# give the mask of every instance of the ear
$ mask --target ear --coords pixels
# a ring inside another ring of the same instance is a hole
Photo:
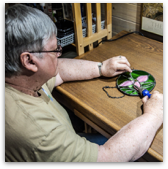
[[[27,69],[34,72],[37,72],[38,68],[36,63],[37,59],[37,58],[30,53],[28,52],[24,52],[20,55],[20,59],[23,66]]]

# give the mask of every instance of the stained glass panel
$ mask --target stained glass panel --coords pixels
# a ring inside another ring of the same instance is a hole
[[[139,95],[138,91],[135,89],[133,85],[135,85],[139,87],[141,87],[148,90],[149,92],[152,91],[156,84],[155,80],[153,76],[147,72],[139,70],[132,70],[132,72],[126,72],[120,75],[117,80],[117,88],[123,93],[128,95],[137,96]]]

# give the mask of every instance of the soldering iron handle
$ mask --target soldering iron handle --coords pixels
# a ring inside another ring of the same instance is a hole
[[[148,96],[150,99],[151,95],[148,90],[147,91],[146,89],[142,91],[142,95],[144,96]]]

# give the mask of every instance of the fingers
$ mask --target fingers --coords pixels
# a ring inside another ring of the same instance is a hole
[[[144,105],[148,100],[149,99],[148,96],[146,96],[142,98],[142,101]]]
[[[157,97],[164,96],[162,94],[157,91],[154,91],[151,96],[151,99],[155,99],[155,101]],[[147,102],[149,100],[148,96],[146,96],[142,98],[142,100],[143,104]]]
[[[114,76],[119,75],[125,72],[125,70],[123,71],[116,71],[114,74]]]
[[[132,71],[130,67],[130,63],[128,61],[125,56],[120,56],[122,55],[115,57],[117,60],[118,64],[117,68],[118,70],[122,70],[130,72],[132,72]]]
[[[154,91],[151,96],[151,98],[157,100],[158,99],[162,99],[163,101],[163,94],[157,91]]]
[[[126,60],[128,59],[124,56],[119,55],[119,56],[114,57],[119,60]]]
[[[159,94],[159,92],[158,91],[154,91],[153,94]]]
[[[125,64],[130,67],[130,64],[126,58],[122,58],[118,60],[118,63]]]
[[[117,70],[119,70],[125,72],[125,71],[132,72],[131,68],[129,68],[131,67],[124,63],[119,63],[117,66]]]
[[[125,56],[115,56],[117,57],[113,57],[104,61],[103,64],[101,71],[102,71],[103,76],[110,77],[121,74],[121,73],[128,72],[132,72],[131,67],[130,69],[130,64],[126,58]]]

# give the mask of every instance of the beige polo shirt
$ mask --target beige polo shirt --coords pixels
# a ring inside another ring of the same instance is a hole
[[[54,86],[55,82],[55,78],[53,78],[41,87],[44,89],[40,89],[39,92],[42,95],[39,97],[34,97],[23,93],[17,90],[6,84],[5,85],[5,161],[34,161],[43,162],[47,161],[54,162],[97,162],[98,148],[97,144],[92,143],[81,137],[76,134],[72,126],[68,115],[65,109],[52,97],[51,92]]]

